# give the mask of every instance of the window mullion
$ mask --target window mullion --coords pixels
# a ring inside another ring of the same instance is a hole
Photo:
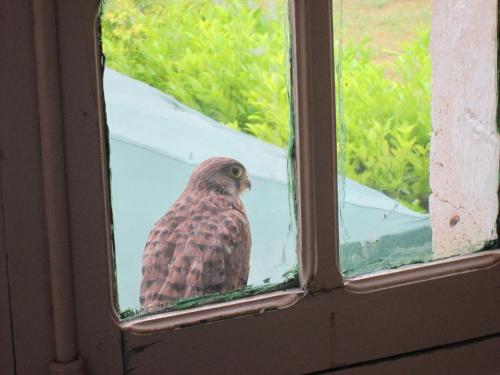
[[[298,195],[300,199],[299,212],[301,231],[301,246],[299,250],[302,274],[302,285],[314,290],[329,289],[343,285],[338,260],[338,228],[334,120],[333,81],[333,53],[332,6],[330,0],[294,0],[291,4],[292,39],[294,54],[293,80],[294,84],[295,117],[297,129],[297,151]]]

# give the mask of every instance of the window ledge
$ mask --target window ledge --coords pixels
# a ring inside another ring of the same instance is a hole
[[[245,315],[258,314],[271,310],[283,309],[291,306],[298,302],[306,293],[300,289],[289,289],[291,290],[281,291],[240,299],[236,301],[232,301],[203,306],[183,311],[175,311],[157,314],[141,318],[131,321],[120,322],[121,328],[132,333],[141,334],[149,334],[161,331],[175,329],[186,326]]]
[[[372,274],[359,276],[345,280],[345,286],[346,290],[356,293],[364,293],[430,280],[449,276],[455,274],[460,274],[493,267],[500,264],[500,251],[496,250],[492,250],[468,255],[458,256],[442,260],[435,261],[431,263],[405,266],[394,270],[385,270]]]

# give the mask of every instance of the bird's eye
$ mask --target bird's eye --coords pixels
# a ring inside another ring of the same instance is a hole
[[[231,168],[231,172],[234,177],[240,177],[242,173],[242,169],[238,166],[237,167],[236,165]]]

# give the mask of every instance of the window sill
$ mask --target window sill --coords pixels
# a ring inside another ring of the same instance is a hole
[[[209,322],[246,315],[263,314],[265,311],[283,309],[291,306],[298,302],[306,293],[300,289],[291,289],[284,291],[280,291],[217,304],[201,306],[196,308],[182,311],[175,311],[157,314],[130,321],[121,322],[120,325],[123,330],[138,334],[149,334],[166,330],[171,330],[200,323]]]
[[[358,293],[365,293],[424,281],[446,277],[457,274],[462,274],[492,267],[500,263],[500,253],[497,249],[468,255],[458,256],[446,259],[435,261],[431,263],[405,266],[394,270],[384,270],[373,274],[358,276],[353,278],[345,279],[345,287],[347,291]]]

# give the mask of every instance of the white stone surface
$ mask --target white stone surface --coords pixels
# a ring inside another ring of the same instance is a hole
[[[497,0],[458,1],[454,0],[433,0],[432,5],[431,53],[433,70],[432,81],[432,120],[433,132],[431,141],[430,164],[430,211],[433,236],[433,251],[436,258],[465,253],[481,247],[484,242],[496,238],[496,221],[498,210],[499,139],[496,122],[497,86]]]

